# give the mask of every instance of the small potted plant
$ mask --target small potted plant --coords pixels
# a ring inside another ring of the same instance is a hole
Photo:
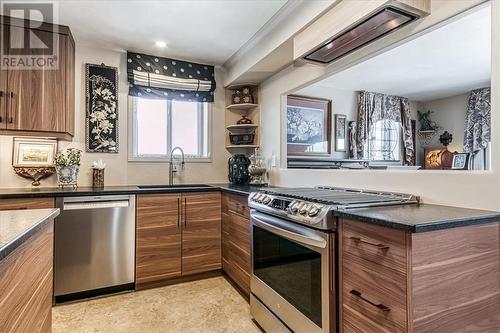
[[[58,181],[59,186],[64,187],[65,185],[69,185],[75,187],[77,186],[81,154],[81,150],[73,148],[69,148],[64,152],[58,152],[55,157],[55,162],[56,170]]]

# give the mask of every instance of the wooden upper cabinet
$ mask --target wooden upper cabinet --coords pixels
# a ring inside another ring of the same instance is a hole
[[[221,258],[221,194],[218,192],[206,192],[202,193],[187,193],[182,195],[183,199],[183,223],[182,246],[182,274],[186,275],[211,271],[221,269],[222,265]]]
[[[57,48],[56,58],[48,57],[56,62],[54,66],[37,67],[30,69],[4,68],[2,72],[5,82],[0,82],[0,89],[4,96],[0,101],[0,107],[5,116],[5,122],[0,123],[0,134],[15,134],[56,137],[61,139],[70,140],[74,134],[74,122],[75,54],[74,41],[68,27],[59,26],[55,33],[50,25],[46,24],[36,29],[36,35],[41,40],[53,38],[54,44]],[[25,27],[21,20],[8,18],[6,26],[8,31],[9,43],[21,43],[26,34],[32,33],[31,29]],[[34,50],[32,56],[39,55]]]
[[[170,278],[181,276],[181,233],[180,218],[181,198],[180,194],[161,194],[157,195],[137,195],[136,245],[136,288],[141,289],[153,283],[157,283]]]

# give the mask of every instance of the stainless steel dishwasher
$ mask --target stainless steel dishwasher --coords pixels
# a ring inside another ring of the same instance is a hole
[[[135,195],[103,195],[99,196],[65,197],[56,199],[56,206],[61,209],[61,213],[55,222],[55,258],[54,293],[56,302],[61,302],[89,297],[126,290],[134,289],[135,255]]]

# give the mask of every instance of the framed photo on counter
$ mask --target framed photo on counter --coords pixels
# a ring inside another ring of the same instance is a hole
[[[340,114],[335,114],[334,122],[335,126],[335,138],[334,136],[335,150],[337,152],[344,152],[346,151],[347,143],[347,122],[346,115]]]
[[[53,139],[46,139],[24,138],[15,137],[13,144],[13,156],[12,165],[15,167],[53,167],[55,155],[57,151],[57,140]]]
[[[329,100],[291,95],[287,97],[286,129],[287,143],[287,150],[288,156],[329,156],[331,152],[331,101]]]

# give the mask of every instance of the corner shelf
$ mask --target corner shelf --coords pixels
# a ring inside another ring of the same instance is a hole
[[[229,130],[237,129],[236,130],[242,129],[240,130],[249,129],[254,129],[258,128],[258,125],[254,124],[237,124],[233,125],[228,125],[226,128]]]
[[[259,107],[259,104],[251,103],[242,103],[238,104],[231,104],[227,106],[226,105],[226,109],[231,110],[240,110],[247,111],[254,108]]]
[[[226,86],[225,93],[225,100],[226,104],[225,109],[225,124],[226,132],[225,147],[231,154],[240,153],[244,153],[247,155],[253,153],[253,149],[258,148],[260,143],[259,136],[260,115],[259,94],[259,89],[258,85],[252,84],[239,84],[230,86]],[[244,87],[250,87],[252,98],[252,103],[242,103],[234,104],[232,98],[236,91]],[[230,135],[253,134],[254,136],[254,140],[252,144],[235,145],[230,142]],[[241,118],[244,116],[251,120],[253,124],[236,124]]]
[[[226,149],[235,149],[242,148],[246,149],[251,148],[257,148],[260,146],[258,145],[228,145],[227,144]]]

